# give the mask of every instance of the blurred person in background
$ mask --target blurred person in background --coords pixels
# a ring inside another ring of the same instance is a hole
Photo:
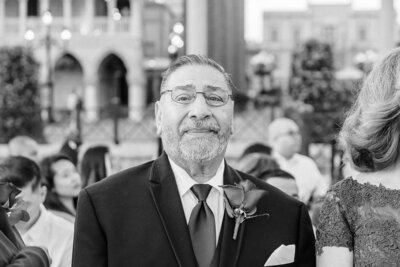
[[[255,143],[251,144],[247,147],[245,149],[242,154],[240,158],[242,158],[249,154],[255,153],[259,153],[269,155],[271,155],[272,151],[272,149],[271,147],[261,143]]]
[[[274,186],[289,195],[297,199],[299,198],[298,191],[297,183],[296,182],[294,176],[287,172],[278,168],[274,169],[271,169],[267,170],[260,174],[258,178],[259,178],[268,183]]]
[[[250,153],[240,159],[237,164],[237,169],[244,172],[256,177],[259,178],[261,174],[268,170],[274,169],[278,169],[280,167],[279,166],[275,159],[271,156],[266,154],[258,153]]]
[[[69,157],[75,166],[79,165],[78,164],[78,159],[79,149],[82,143],[82,142],[77,134],[70,134],[72,135],[68,136],[62,145],[59,152],[61,154],[63,154]]]
[[[299,192],[299,199],[308,205],[312,199],[316,200],[324,196],[328,188],[315,162],[309,157],[297,153],[300,151],[302,139],[300,134],[298,125],[293,120],[286,118],[278,118],[271,122],[268,128],[268,135],[269,143],[273,149],[273,155],[276,159],[281,169],[287,171],[295,177]]]
[[[13,138],[8,142],[8,148],[10,157],[11,156],[21,156],[26,157],[33,160],[33,161],[38,162],[39,160],[39,151],[37,142],[29,136],[20,135]]]
[[[360,172],[335,184],[325,198],[320,214],[320,223],[317,229],[317,265],[323,267],[339,266],[343,267],[380,266],[399,266],[400,258],[400,159],[399,155],[400,151],[400,49],[394,49],[381,60],[376,63],[364,82],[354,104],[345,120],[339,136],[339,143],[344,150],[345,158],[349,159],[352,168]]]
[[[91,184],[95,183],[112,174],[112,167],[111,160],[110,151],[108,147],[104,145],[97,145],[88,148],[83,155],[82,159],[80,163],[80,171],[82,179],[82,188],[84,188]]]
[[[47,210],[43,205],[43,201],[45,200],[47,191],[46,187],[41,184],[41,174],[38,165],[33,161],[25,157],[17,156],[7,158],[0,165],[0,181],[14,184],[21,192],[21,198],[26,202],[26,210],[29,215],[29,221],[19,221],[15,225],[26,245],[31,246],[39,246],[47,248],[52,262],[51,267],[71,267],[73,236],[73,224],[55,215]]]
[[[72,161],[67,156],[60,154],[56,154],[51,156],[46,157],[42,160],[40,165],[44,181],[47,187],[47,195],[44,203],[45,207],[57,215],[66,219],[74,223],[76,212],[77,197],[82,187],[81,177]]]
[[[29,220],[29,216],[24,209],[23,205],[21,205],[20,191],[11,183],[6,182],[0,182],[0,266],[9,267],[50,267],[48,255],[44,249],[36,246],[25,246],[24,242],[16,229],[15,229],[14,224],[21,220],[25,221]]]

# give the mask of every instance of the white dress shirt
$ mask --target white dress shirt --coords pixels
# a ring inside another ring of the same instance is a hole
[[[214,177],[213,177],[204,184],[211,184],[212,188],[206,200],[207,204],[210,208],[213,213],[215,219],[216,233],[216,242],[217,244],[223,220],[224,214],[224,204],[223,189],[218,186],[223,185],[223,175],[225,166],[224,161],[222,161]],[[191,178],[187,172],[176,164],[169,158],[170,164],[175,177],[178,189],[181,199],[187,223],[189,223],[190,216],[193,209],[196,205],[198,201],[194,193],[190,190],[193,185],[198,184],[198,182]]]
[[[317,166],[315,162],[310,158],[306,156],[299,154],[294,154],[292,158],[288,159],[285,158],[278,153],[274,153],[273,155],[276,159],[281,169],[288,172],[294,176],[299,192],[299,199],[307,204],[311,196],[320,197],[324,195],[328,189],[324,182],[324,179]]]
[[[46,208],[41,204],[40,216],[34,225],[25,233],[21,235],[23,240],[27,246],[39,246],[47,248],[52,261],[51,267],[71,267],[72,263],[72,248],[73,244],[74,224],[46,210]]]

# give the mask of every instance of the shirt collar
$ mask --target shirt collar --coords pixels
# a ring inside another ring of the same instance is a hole
[[[190,189],[194,185],[199,183],[193,179],[184,169],[179,166],[172,160],[168,157],[171,167],[175,177],[179,193],[182,198]],[[210,185],[221,193],[223,193],[223,189],[219,186],[224,184],[223,183],[223,175],[225,167],[225,164],[223,159],[220,165],[217,170],[216,174],[209,180],[205,183]]]
[[[48,215],[48,212],[43,205],[42,203],[40,206],[40,214],[38,219],[36,222],[24,235],[29,237],[33,240],[36,241],[41,239],[47,225],[46,223]]]
[[[276,160],[277,159],[279,162],[292,163],[296,163],[298,160],[298,154],[296,153],[289,159],[287,159],[277,152],[273,152],[273,158],[274,156]]]

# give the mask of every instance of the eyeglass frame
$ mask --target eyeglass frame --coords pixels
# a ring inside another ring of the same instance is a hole
[[[225,103],[224,101],[222,105],[210,105],[208,102],[206,95],[207,92],[201,92],[195,91],[195,96],[192,101],[187,103],[183,103],[175,101],[173,97],[172,96],[172,92],[173,92],[175,88],[174,89],[166,90],[160,92],[160,96],[168,92],[170,92],[170,96],[172,101],[179,104],[183,105],[187,105],[193,103],[197,98],[197,94],[202,94],[204,98],[207,105],[214,107],[219,107],[223,106],[227,104],[229,100],[229,98],[233,101],[234,101],[234,97],[233,94],[227,94],[227,100]]]
[[[293,136],[291,137],[297,136],[301,136],[301,134],[299,130],[289,130],[289,131],[282,133],[281,132],[281,136]]]

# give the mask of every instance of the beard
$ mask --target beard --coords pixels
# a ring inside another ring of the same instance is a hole
[[[182,124],[177,132],[169,125],[163,125],[162,130],[162,138],[164,146],[167,152],[168,153],[186,161],[209,161],[224,153],[231,133],[230,129],[222,129],[215,123],[208,121],[187,121]],[[201,136],[191,136],[187,134],[187,131],[192,129],[208,129],[211,131],[207,135]]]

